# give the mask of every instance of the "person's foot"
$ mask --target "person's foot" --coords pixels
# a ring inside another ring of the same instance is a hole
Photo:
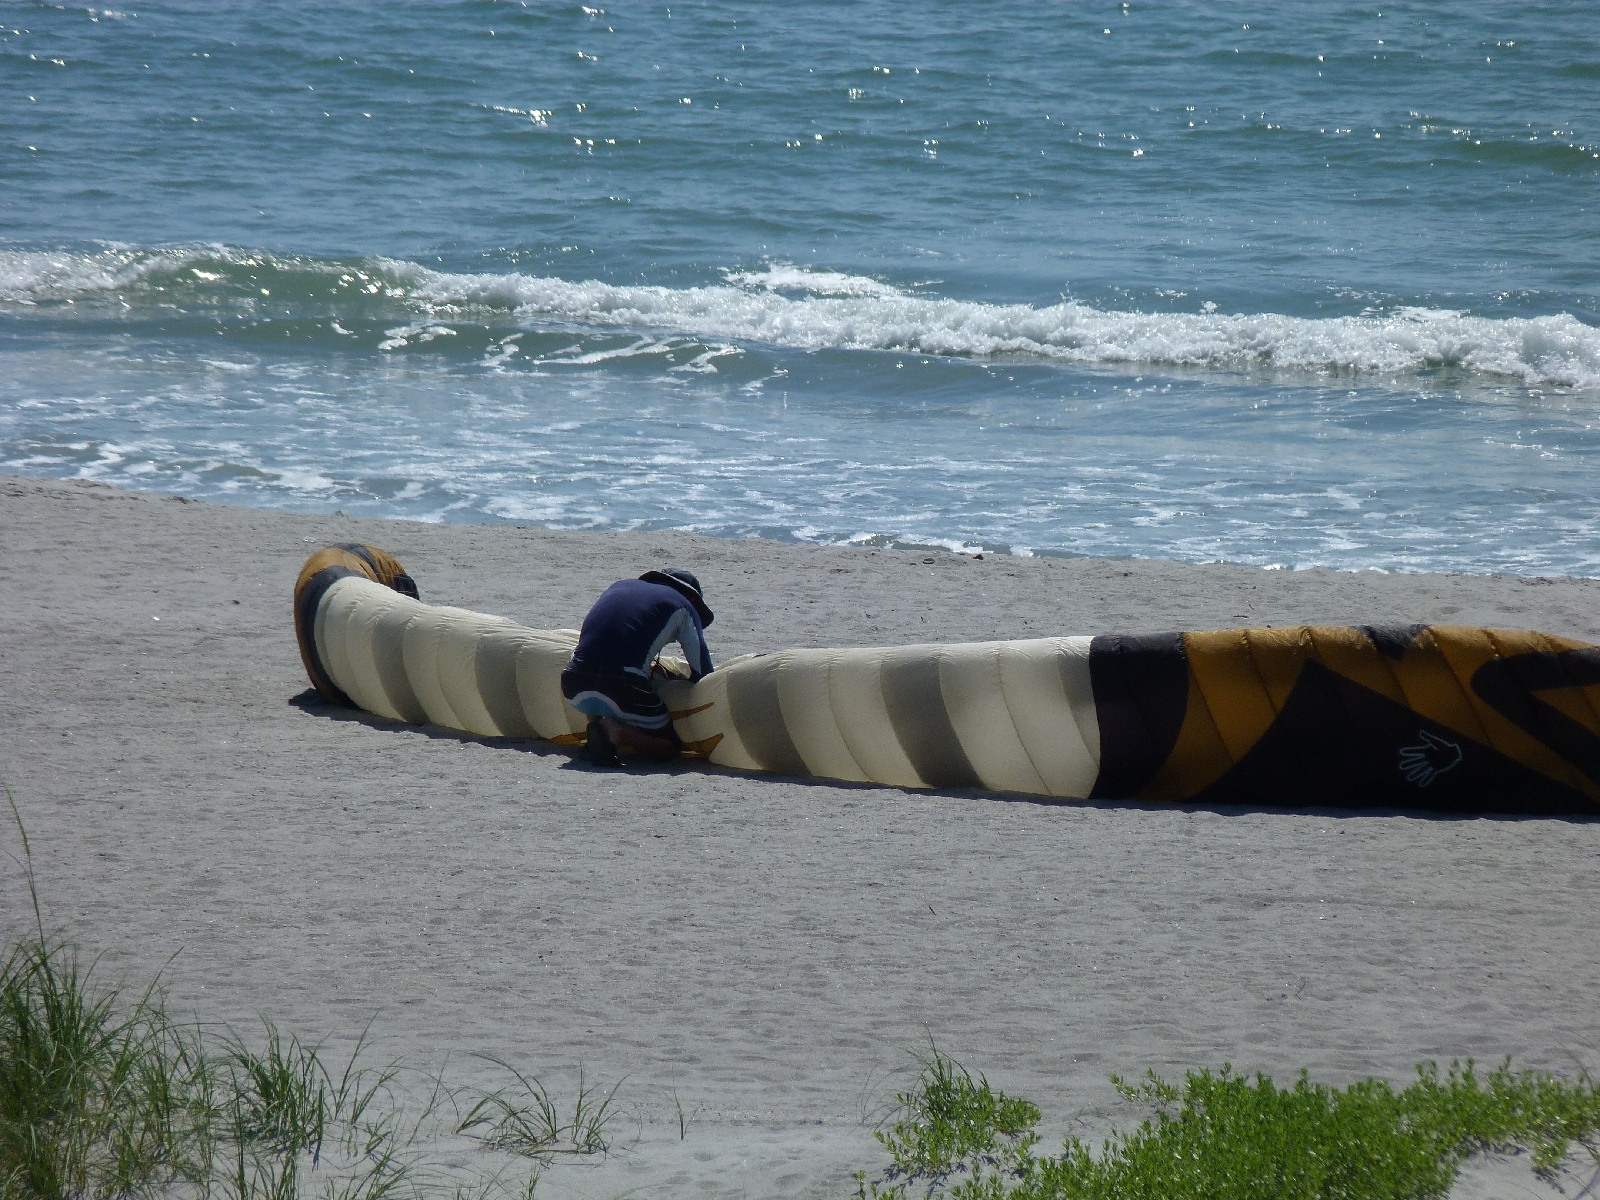
[[[588,723],[587,738],[584,754],[585,759],[592,765],[598,767],[621,767],[621,761],[602,721],[598,720]]]

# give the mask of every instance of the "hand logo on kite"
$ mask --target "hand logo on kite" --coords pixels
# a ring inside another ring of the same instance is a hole
[[[1426,730],[1420,730],[1420,744],[1403,747],[1399,755],[1399,767],[1407,780],[1420,788],[1429,786],[1438,776],[1452,769],[1462,761],[1463,753],[1461,747]]]

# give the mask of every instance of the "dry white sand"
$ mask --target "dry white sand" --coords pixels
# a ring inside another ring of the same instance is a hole
[[[973,559],[890,550],[824,549],[663,533],[616,535],[287,515],[69,483],[0,476],[0,771],[27,821],[48,921],[130,981],[162,971],[176,1006],[248,1027],[260,1013],[297,1033],[345,1047],[374,1014],[378,1051],[470,1081],[491,1079],[477,1052],[502,1056],[570,1096],[581,1064],[590,1081],[623,1081],[616,1153],[599,1168],[555,1167],[540,1188],[552,1196],[843,1196],[851,1170],[883,1163],[861,1117],[889,1096],[925,1037],[1044,1109],[1055,1133],[1127,1119],[1105,1077],[1231,1063],[1286,1079],[1302,1065],[1331,1083],[1375,1073],[1403,1080],[1416,1060],[1467,1056],[1570,1071],[1574,1052],[1592,1063],[1600,983],[1600,822],[1036,803],[1011,797],[801,782],[697,767],[595,773],[544,743],[490,743],[333,710],[309,699],[291,628],[288,594],[303,557],[326,541],[364,540],[396,552],[430,600],[506,615],[533,626],[574,626],[606,583],[664,562],[692,567],[716,610],[713,652],[1259,624],[1441,621],[1539,629],[1600,642],[1600,581],[1285,571],[1134,561]],[[1477,1172],[1457,1194],[1536,1194],[1525,1166]],[[0,863],[0,913],[13,933],[26,915],[20,869]],[[672,1091],[695,1119],[680,1141]]]

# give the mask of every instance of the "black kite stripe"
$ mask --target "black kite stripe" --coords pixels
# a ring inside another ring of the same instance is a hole
[[[487,711],[503,735],[510,737],[537,737],[524,712],[516,680],[516,655],[514,645],[507,639],[492,632],[480,637],[476,653],[475,672],[479,695]]]
[[[962,747],[948,714],[940,682],[939,655],[935,653],[915,657],[885,658],[880,671],[881,693],[898,741],[917,774],[931,787],[964,788],[984,786]]]
[[[399,615],[391,613],[383,615],[375,624],[372,641],[373,657],[383,689],[394,709],[405,721],[416,724],[426,723],[428,719],[425,709],[416,695],[405,666],[404,649],[404,633],[410,618],[401,619]]]
[[[1424,624],[1419,623],[1408,626],[1377,626],[1367,625],[1359,627],[1379,651],[1394,661],[1401,661],[1420,633],[1429,627]]]
[[[1100,734],[1100,770],[1090,797],[1096,799],[1125,799],[1134,797],[1150,782],[1171,754],[1186,714],[1190,674],[1181,633],[1144,636],[1100,635],[1091,640],[1090,672]]]
[[[727,683],[729,708],[737,732],[746,749],[762,769],[782,774],[803,776],[811,773],[790,737],[781,709],[777,688],[776,671],[779,659],[775,656],[763,656],[757,663],[730,672]]]
[[[413,578],[400,569],[400,564],[389,556],[396,566],[396,572],[389,580],[384,578],[386,572],[374,555],[374,548],[360,543],[342,543],[335,547],[354,555],[367,564],[372,570],[375,580],[412,599],[420,599],[419,591]],[[386,553],[380,550],[376,553]]]
[[[358,706],[333,682],[320,658],[315,635],[316,618],[322,600],[333,583],[345,577],[364,577],[350,567],[330,566],[316,573],[306,584],[299,597],[295,613],[296,631],[314,687],[323,695],[337,703],[352,707]]]
[[[1527,653],[1493,659],[1478,668],[1470,681],[1474,692],[1504,717],[1564,759],[1594,783],[1600,784],[1600,738],[1551,704],[1539,698],[1537,692],[1585,687],[1600,683],[1600,649],[1583,649]]]
[[[380,579],[383,573],[372,553],[371,548],[364,544],[356,543],[340,543],[336,548],[348,552],[365,562],[372,570],[374,579]]]

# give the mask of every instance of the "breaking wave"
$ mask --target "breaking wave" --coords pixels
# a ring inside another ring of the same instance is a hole
[[[1376,314],[1311,319],[1280,314],[1111,310],[1070,301],[1048,306],[985,303],[933,296],[868,277],[776,264],[757,270],[725,272],[723,282],[688,288],[618,284],[515,273],[450,273],[391,258],[335,259],[283,256],[212,246],[160,251],[113,249],[87,254],[0,250],[0,310],[85,306],[135,315],[156,306],[168,310],[247,309],[260,316],[329,321],[341,337],[364,315],[420,321],[443,337],[453,320],[481,320],[492,312],[527,326],[558,325],[673,334],[795,348],[896,351],[933,355],[1233,370],[1277,370],[1369,374],[1402,374],[1447,367],[1528,384],[1600,389],[1600,330],[1567,313],[1530,318],[1487,318],[1459,311],[1408,307]],[[386,337],[372,349],[390,352],[423,340]]]

